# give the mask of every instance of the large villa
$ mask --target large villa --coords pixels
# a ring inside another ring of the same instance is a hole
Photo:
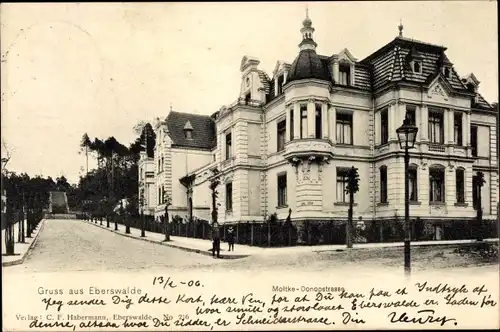
[[[240,92],[235,101],[209,116],[172,111],[155,127],[156,141],[154,159],[142,154],[139,164],[139,189],[144,198],[144,213],[159,217],[165,215],[164,197],[171,198],[169,219],[177,215],[187,220],[193,217],[211,220],[212,199],[209,185],[216,169],[220,178],[217,202],[219,223],[262,222],[274,212],[280,220],[286,219],[291,208],[291,221],[300,228],[305,222],[345,222],[350,197],[345,192],[348,168],[354,166],[359,169],[360,191],[355,195],[354,220],[369,225],[386,225],[404,217],[404,152],[399,145],[396,131],[406,117],[419,128],[414,149],[410,149],[409,192],[411,219],[418,220],[435,239],[440,239],[450,230],[449,222],[474,220],[480,196],[485,220],[496,220],[498,203],[497,110],[479,94],[479,79],[472,73],[465,75],[457,72],[444,47],[403,37],[401,25],[398,36],[364,59],[358,59],[345,48],[336,54],[323,55],[317,52],[312,20],[306,15],[301,27],[298,54],[292,62],[277,61],[273,73],[267,73],[259,68],[259,59],[244,55],[239,69],[241,73]],[[480,194],[473,180],[478,171],[483,171],[485,182]]]

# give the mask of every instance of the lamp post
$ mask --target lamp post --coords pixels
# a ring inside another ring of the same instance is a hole
[[[144,208],[144,191],[145,190],[141,189],[139,200],[140,200],[140,210],[141,228],[141,237],[145,237],[145,227],[144,212],[143,214]]]
[[[409,154],[408,150],[414,147],[416,136],[418,131],[417,127],[411,124],[410,120],[407,116],[403,122],[402,126],[396,130],[401,149],[404,149],[404,165],[405,197],[405,228],[404,251],[404,257],[405,275],[409,276],[411,272],[411,267],[410,244],[411,240],[409,214],[409,177],[408,173],[409,163]]]

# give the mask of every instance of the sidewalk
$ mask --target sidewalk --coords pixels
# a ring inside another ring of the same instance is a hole
[[[189,251],[212,256],[211,250],[212,246],[211,240],[174,236],[170,236],[171,241],[163,243],[164,235],[159,233],[147,232],[145,238],[140,237],[141,231],[135,228],[130,228],[131,234],[125,234],[125,226],[118,223],[118,231],[114,231],[114,223],[110,223],[110,227],[106,228],[106,223],[104,220],[102,226],[91,221],[82,221],[128,237],[168,246],[187,251]],[[345,245],[327,245],[305,246],[266,248],[235,244],[235,251],[227,251],[227,243],[221,242],[221,257],[228,259],[234,259],[262,255],[268,256],[271,255],[282,255],[284,254],[337,251],[343,251],[347,249]],[[474,240],[453,240],[449,241],[422,241],[418,242],[414,241],[410,244],[413,247],[417,246],[424,247],[441,246],[472,243],[477,242]],[[354,244],[353,250],[383,248],[404,247],[404,242],[397,242],[393,243],[370,243]],[[498,238],[494,239],[487,239],[484,241],[493,242],[498,242]]]
[[[5,239],[5,230],[2,230],[1,235],[2,261],[2,267],[15,265],[23,263],[29,252],[34,246],[38,239],[40,233],[43,229],[44,224],[45,220],[42,220],[37,227],[33,232],[31,238],[25,237],[25,242],[23,243],[18,242],[19,226],[17,223],[14,227],[14,238],[15,242],[14,247],[14,255],[10,256],[5,255],[6,250]],[[27,229],[27,220],[23,220],[24,224],[25,230]]]

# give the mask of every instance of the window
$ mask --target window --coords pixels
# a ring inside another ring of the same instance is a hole
[[[383,203],[387,203],[388,196],[388,192],[387,187],[388,187],[387,178],[387,168],[386,166],[382,166],[381,168],[380,166],[380,202]]]
[[[287,176],[285,172],[284,174],[280,174],[277,179],[278,183],[278,207],[282,207],[287,205]]]
[[[439,144],[443,144],[444,142],[444,135],[443,116],[443,112],[437,111],[429,111],[429,122],[428,126],[429,135],[429,139],[431,143]]]
[[[283,93],[283,90],[284,76],[282,75],[278,77],[277,84],[278,86],[276,87],[278,95]]]
[[[409,119],[411,125],[417,126],[416,125],[416,107],[412,105],[406,105],[406,118]]]
[[[478,208],[479,202],[480,190],[481,188],[477,185],[477,181],[478,181],[477,175],[474,175],[472,180],[473,186],[472,195],[473,207],[476,211]]]
[[[430,192],[429,196],[430,198],[430,202],[444,202],[445,198],[445,177],[444,168],[429,168],[430,188]]]
[[[457,203],[465,203],[465,174],[464,169],[457,169],[456,172],[456,199]]]
[[[381,111],[381,144],[387,144],[389,135],[388,132],[388,124],[389,126],[388,117],[388,111],[389,110],[385,109]]]
[[[158,204],[161,204],[161,200],[160,202],[161,196],[161,189],[159,186],[158,191],[158,195],[157,200]]]
[[[456,113],[458,112],[454,113],[454,141],[458,146],[462,146],[463,142],[462,137],[462,113]]]
[[[226,134],[226,152],[225,150],[226,156],[226,160],[230,159],[232,155],[232,140],[231,133],[227,133],[229,134]]]
[[[420,61],[414,61],[413,65],[413,69],[414,73],[420,73],[422,72],[421,63]]]
[[[291,142],[294,138],[294,111],[292,108],[289,113],[290,121],[290,140]]]
[[[162,157],[161,160],[161,170],[163,173],[164,169],[164,157]]]
[[[348,183],[348,171],[350,170],[343,168],[337,168],[337,178],[336,184],[337,202],[342,203],[348,203],[349,201],[349,195],[346,191],[346,190]]]
[[[317,139],[321,139],[322,137],[322,105],[320,104],[315,104],[315,136]]]
[[[337,143],[342,144],[348,144],[353,145],[352,128],[352,114],[338,113],[337,115],[336,122],[337,138]]]
[[[301,119],[300,126],[300,137],[303,138],[307,138],[307,105],[301,105],[300,108]]]
[[[476,126],[471,126],[471,135],[470,140],[471,142],[472,156],[477,157],[478,155],[478,144],[477,140],[478,134],[478,127]]]
[[[446,78],[451,78],[451,68],[446,66],[443,69],[443,73]]]
[[[346,64],[340,64],[339,67],[339,84],[342,85],[350,85],[350,66]]]
[[[192,131],[190,130],[185,130],[185,138],[188,139],[192,139]]]
[[[245,103],[247,106],[250,102],[251,98],[251,94],[249,91],[245,96]]]
[[[409,200],[413,202],[417,202],[418,200],[418,187],[417,168],[414,166],[410,166],[408,170],[409,182]]]
[[[232,211],[232,183],[227,183],[226,186],[226,211]]]
[[[286,128],[286,122],[284,119],[277,124],[277,151],[281,151],[284,150],[285,146]]]
[[[160,169],[161,166],[161,160],[162,159],[158,158],[157,173],[161,173],[160,172],[161,167]]]

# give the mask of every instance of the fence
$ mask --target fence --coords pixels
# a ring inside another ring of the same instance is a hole
[[[243,222],[231,224],[221,224],[220,229],[221,241],[227,241],[229,227],[233,228],[235,243],[240,244],[263,247],[277,247],[301,245],[346,244],[346,220],[306,221],[300,223],[281,221],[253,222]],[[475,220],[423,221],[417,218],[411,221],[411,241],[448,240],[474,239]],[[404,241],[404,221],[400,219],[379,221],[354,221],[354,243],[399,242]],[[211,239],[211,230],[210,221],[199,219],[187,222],[176,215],[169,224],[169,235],[203,239]],[[151,216],[144,216],[144,227],[147,232],[164,233],[164,223],[156,220]],[[128,223],[130,227],[141,229],[142,223],[139,216],[115,216],[117,223],[124,225]],[[483,221],[483,230],[486,238],[493,238],[498,237],[498,229],[496,221]],[[114,219],[110,219],[110,223],[114,223]]]
[[[11,203],[7,200],[7,205],[5,213],[2,213],[2,231],[4,236],[6,255],[15,255],[15,227],[18,227],[17,237],[17,243],[24,243],[26,238],[30,238],[33,232],[43,218],[44,216],[42,209],[28,209],[26,214],[20,209],[14,209]]]

